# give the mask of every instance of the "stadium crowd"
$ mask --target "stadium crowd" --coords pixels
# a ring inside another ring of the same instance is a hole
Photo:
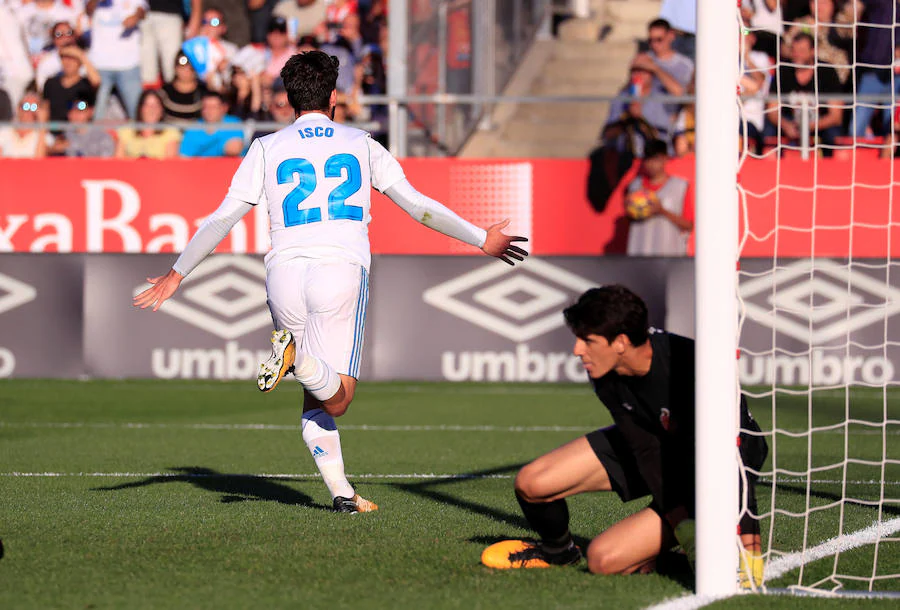
[[[900,56],[900,37],[896,36],[895,9],[900,15],[900,4],[895,0],[744,0],[739,4],[742,20],[741,84],[743,117],[750,151],[759,154],[779,143],[800,148],[805,143],[818,144],[823,156],[831,156],[842,146],[851,146],[854,138],[863,138],[889,156],[890,148],[882,143],[900,124],[890,101],[874,101],[863,96],[888,96],[900,88],[900,78],[891,77],[900,70],[894,59]],[[609,118],[600,136],[604,144],[624,154],[640,158],[647,142],[658,138],[668,143],[672,154],[681,156],[694,151],[695,105],[633,99],[653,95],[685,96],[693,93],[695,13],[687,0],[666,0],[663,4],[664,17],[649,23],[647,41],[631,62],[629,80],[621,89],[621,97],[612,104]],[[849,104],[839,97],[850,94],[864,98]]]
[[[279,74],[283,65],[295,52],[318,49],[340,58],[336,121],[366,122],[376,139],[385,141],[387,116],[385,107],[364,107],[357,102],[360,94],[386,93],[387,0],[0,0],[0,121],[12,121],[20,125],[0,128],[0,157],[83,156],[133,158],[240,156],[255,136],[272,130],[245,133],[246,121],[287,124],[295,119]],[[51,122],[80,124],[50,131],[28,128],[28,124]],[[196,122],[216,124],[217,128],[197,128]]]

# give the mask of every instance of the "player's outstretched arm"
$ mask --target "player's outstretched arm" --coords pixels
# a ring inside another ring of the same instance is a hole
[[[513,265],[513,259],[521,261],[528,255],[526,251],[511,243],[517,241],[528,241],[523,237],[506,235],[501,231],[509,224],[508,220],[493,225],[486,230],[476,226],[462,218],[442,204],[424,195],[413,188],[406,179],[400,179],[383,192],[387,196],[417,221],[439,232],[479,248],[487,254],[499,258],[508,264]]]
[[[482,251],[486,254],[500,259],[510,265],[515,265],[512,259],[523,261],[524,257],[528,256],[528,252],[517,246],[513,245],[513,242],[527,242],[527,238],[520,236],[508,236],[501,231],[509,225],[510,219],[489,226]]]
[[[153,305],[153,311],[157,311],[164,301],[173,295],[177,290],[184,277],[172,268],[166,275],[153,278],[147,278],[147,280],[152,286],[134,297],[133,302],[134,305],[143,309]]]
[[[157,311],[164,301],[173,295],[184,278],[211,253],[232,228],[254,206],[250,204],[227,196],[218,209],[205,220],[170,270],[166,275],[146,279],[152,286],[135,297],[133,301],[134,306],[144,308],[153,305],[153,311]]]

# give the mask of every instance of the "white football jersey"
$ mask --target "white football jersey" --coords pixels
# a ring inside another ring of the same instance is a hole
[[[371,257],[368,232],[371,186],[382,192],[404,178],[403,170],[395,158],[366,132],[333,122],[322,113],[309,113],[300,117],[291,125],[253,142],[233,178],[228,196],[254,205],[265,204],[268,208],[272,250],[266,257],[266,267],[297,257],[344,260],[369,268]]]

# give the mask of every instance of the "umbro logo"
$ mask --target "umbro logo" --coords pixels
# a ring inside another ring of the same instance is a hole
[[[875,323],[885,324],[886,320],[900,311],[900,291],[885,281],[868,274],[861,267],[852,271],[845,265],[825,259],[799,261],[768,274],[741,283],[740,291],[748,318],[811,346],[821,346]]]
[[[596,283],[550,263],[537,259],[530,259],[525,265],[513,267],[491,263],[430,288],[423,293],[423,300],[430,305],[513,341],[524,342],[562,327],[565,323],[561,311],[563,306],[573,302],[577,297]]]
[[[38,292],[34,287],[19,280],[4,274],[0,274],[0,314],[10,311],[35,299]]]
[[[161,307],[160,311],[226,340],[231,340],[260,329],[272,326],[271,316],[267,306],[265,283],[265,266],[261,261],[245,256],[219,256],[209,258],[196,268],[183,282],[181,290]],[[133,294],[137,295],[151,285],[143,284],[134,289]]]

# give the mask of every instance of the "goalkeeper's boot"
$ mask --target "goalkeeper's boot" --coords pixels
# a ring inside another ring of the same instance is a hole
[[[759,551],[745,550],[740,553],[740,570],[739,581],[741,589],[751,589],[755,590],[762,586],[765,563],[763,558]]]
[[[335,497],[333,501],[333,508],[334,512],[353,514],[358,513],[372,512],[378,510],[378,506],[375,503],[363,498],[356,493],[352,498],[347,498],[339,496]]]
[[[267,360],[261,363],[257,381],[258,386],[261,391],[266,392],[273,390],[285,375],[293,370],[296,353],[296,346],[291,332],[287,330],[274,330],[272,334],[272,354]]]
[[[537,568],[548,568],[554,566],[572,565],[577,563],[583,558],[580,549],[573,543],[561,551],[555,552],[548,552],[540,542],[521,540],[506,540],[494,544],[485,549],[481,557],[481,561],[485,566],[498,569]]]

